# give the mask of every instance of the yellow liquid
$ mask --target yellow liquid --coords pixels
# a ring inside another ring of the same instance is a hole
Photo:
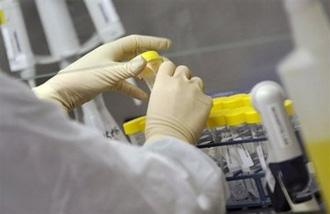
[[[327,209],[327,214],[330,210],[330,157],[330,140],[324,140],[326,141],[306,143],[308,144],[306,144],[310,159],[311,159],[315,167],[317,179],[320,185],[323,198],[323,200]]]

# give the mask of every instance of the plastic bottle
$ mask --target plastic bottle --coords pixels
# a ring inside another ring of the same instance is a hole
[[[123,128],[126,135],[128,135],[131,143],[135,145],[143,145],[145,141],[144,128],[145,130],[145,116],[143,116],[129,121],[123,124]]]
[[[158,70],[160,65],[163,61],[163,58],[155,51],[148,51],[141,54],[141,55],[147,62],[147,64],[145,68],[141,73],[139,76],[139,77],[145,81],[150,90],[152,89],[156,76]]]
[[[320,183],[326,206],[328,211],[330,210],[330,179],[329,181],[330,173],[329,167],[330,159],[330,98],[329,94],[330,90],[330,25],[326,14],[319,0],[285,0],[285,5],[293,35],[295,46],[294,50],[279,66],[279,72],[281,79],[291,98],[295,104],[295,109],[300,122],[305,144],[310,157],[316,169],[317,177]]]

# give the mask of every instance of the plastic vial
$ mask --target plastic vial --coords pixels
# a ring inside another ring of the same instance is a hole
[[[161,63],[163,62],[163,58],[155,51],[148,51],[141,54],[141,55],[147,62],[147,64],[145,68],[141,73],[139,76],[139,77],[145,81],[150,90],[151,90],[154,84],[157,72]]]
[[[293,106],[293,104],[292,100],[285,100],[284,105],[287,113],[295,130],[298,130],[299,128],[299,124],[298,119],[295,114]]]
[[[124,123],[123,127],[124,129],[125,134],[128,135],[129,138],[131,143],[135,145],[143,145],[145,141],[144,128],[145,130],[145,116],[142,116]]]
[[[261,118],[258,112],[252,108],[249,109],[244,112],[246,124],[247,124],[250,130],[252,139],[257,139],[264,138],[266,137],[264,128],[263,127],[261,122]],[[267,141],[262,141],[264,142],[258,142],[254,143],[255,151],[251,155],[255,164],[260,164],[261,168],[265,171],[267,170],[267,166],[266,161],[267,160],[266,145]]]
[[[231,175],[235,174],[236,171],[240,171],[241,169],[244,171],[248,171],[249,167],[253,165],[252,159],[251,159],[250,155],[243,145],[233,145],[231,146],[227,146],[226,149],[225,158]],[[232,141],[243,139],[242,138],[245,133],[246,129],[244,122],[244,114],[236,109],[236,110],[231,111],[225,115],[226,123],[229,129],[231,136]],[[249,198],[249,193],[245,180],[237,180],[229,182],[229,185],[231,193],[231,197],[233,200],[240,201],[245,200]]]
[[[212,141],[216,143],[220,143],[226,141],[228,138],[228,130],[226,126],[226,123],[225,118],[223,112],[219,111],[215,112],[215,113],[211,114],[208,120],[207,125]],[[224,171],[225,165],[224,153],[224,149],[222,146],[219,146],[215,147],[209,148],[211,154],[209,155],[213,156],[214,154],[214,157],[213,157]]]

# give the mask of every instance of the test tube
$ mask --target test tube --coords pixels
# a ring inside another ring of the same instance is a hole
[[[209,131],[212,139],[214,143],[220,143],[226,141],[228,138],[228,130],[226,126],[226,122],[225,119],[223,112],[219,111],[218,111],[211,114],[208,120],[207,125]],[[224,172],[225,170],[225,165],[223,148],[222,146],[219,146],[215,147],[209,148],[211,154],[209,155],[214,155],[214,157]]]
[[[293,126],[295,130],[298,130],[299,128],[299,124],[298,119],[295,114],[293,106],[293,101],[288,99],[286,100],[285,100],[284,104],[286,111]]]
[[[216,136],[215,129],[215,127],[212,123],[212,127],[206,127],[203,131],[199,140],[198,144],[208,143],[209,142],[213,142],[217,143],[219,142]],[[213,99],[213,103],[212,106],[208,120],[213,120],[214,116],[215,113],[221,109],[221,102],[219,102],[221,99],[221,97],[217,97]],[[215,147],[211,147],[209,148],[205,148],[201,150],[205,152],[205,153],[209,155],[212,159],[216,160],[216,149]]]
[[[143,145],[145,141],[144,129],[145,127],[145,116],[143,116],[129,121],[123,124],[123,128],[126,135],[128,135],[129,138],[131,143],[135,145]]]
[[[243,145],[234,145],[226,147],[225,158],[231,175],[236,174],[235,172],[242,170],[245,172],[249,171],[250,167],[253,166],[253,162],[248,152]],[[232,141],[243,139],[246,131],[246,127],[244,123],[244,114],[239,109],[235,109],[230,111],[225,114],[226,123],[230,132]],[[245,180],[238,180],[236,181],[229,182],[231,192],[231,196],[234,200],[238,201],[245,200],[249,198],[249,193]]]
[[[252,139],[251,133],[248,126],[246,122],[244,113],[246,110],[246,108],[240,108],[226,114],[226,121],[234,140],[241,140]],[[252,173],[251,166],[252,168],[255,164],[252,158],[251,154],[256,150],[254,144],[250,143],[243,145],[244,144],[236,145],[236,149],[239,157],[241,161],[241,165],[243,172],[248,173]],[[257,200],[260,196],[254,180],[251,178],[242,180],[246,189],[248,196],[247,198],[253,200]]]
[[[261,122],[261,118],[259,114],[255,109],[251,108],[249,108],[244,112],[246,124],[247,124],[250,130],[252,139],[256,139],[265,138],[265,131],[263,127]],[[254,161],[255,165],[259,163],[260,163],[262,169],[265,171],[267,170],[266,157],[267,159],[266,146],[267,141],[262,141],[264,142],[257,142],[253,144],[255,145],[255,149],[252,155],[251,155]]]
[[[163,61],[163,58],[155,51],[148,51],[141,54],[141,55],[147,62],[147,64],[145,68],[138,77],[144,80],[147,85],[149,88],[151,90],[154,84],[155,78],[160,65]]]

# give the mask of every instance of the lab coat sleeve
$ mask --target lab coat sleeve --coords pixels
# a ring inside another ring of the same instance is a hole
[[[27,214],[44,213],[86,214],[115,213],[165,213],[224,213],[226,188],[223,175],[215,164],[199,150],[188,144],[169,137],[162,138],[141,148],[116,142],[108,142],[99,134],[68,119],[58,107],[53,104],[39,101],[28,89],[21,84],[11,79],[0,76],[0,99],[1,103],[0,120],[0,209],[2,213],[23,213]]]

